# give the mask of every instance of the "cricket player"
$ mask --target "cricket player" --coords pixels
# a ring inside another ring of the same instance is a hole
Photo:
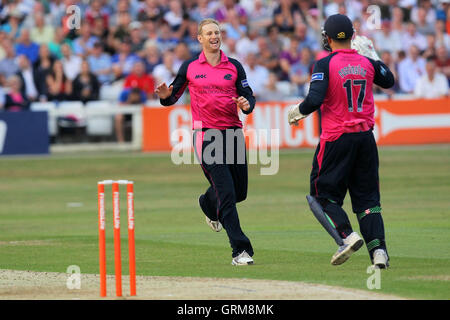
[[[242,129],[242,124],[238,115],[238,107],[245,114],[251,113],[255,105],[255,98],[251,89],[248,84],[245,72],[242,66],[237,60],[227,57],[221,49],[221,33],[218,22],[213,19],[205,19],[198,24],[198,40],[202,46],[202,51],[198,56],[183,63],[178,72],[177,76],[169,87],[164,83],[158,85],[155,91],[159,96],[161,104],[165,106],[173,105],[183,93],[186,87],[189,87],[194,134],[193,141],[195,150],[203,171],[210,185],[206,192],[199,197],[199,205],[206,217],[206,221],[213,231],[220,232],[223,226],[227,233],[232,250],[232,265],[248,265],[253,264],[253,249],[250,241],[241,229],[236,204],[246,199],[248,182],[248,171],[245,150],[245,141]]]
[[[313,212],[330,234],[336,234],[335,240],[339,247],[331,260],[331,265],[341,265],[365,242],[372,262],[378,268],[387,268],[389,259],[386,247],[384,225],[381,213],[378,169],[379,165],[378,152],[373,133],[374,123],[374,102],[372,89],[373,83],[383,88],[390,88],[395,84],[392,72],[378,57],[369,39],[357,36],[352,40],[354,32],[352,23],[346,15],[337,14],[331,16],[326,20],[322,34],[324,48],[332,53],[315,63],[311,77],[309,93],[301,103],[292,107],[288,113],[289,124],[296,124],[308,115],[320,108],[322,133],[314,157],[310,180],[310,194],[307,198]],[[353,230],[347,215],[342,206],[347,190],[350,194],[353,212],[357,215],[361,233],[364,240]]]

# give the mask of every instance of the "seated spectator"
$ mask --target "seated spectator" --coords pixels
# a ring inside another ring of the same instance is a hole
[[[30,31],[24,28],[21,32],[16,45],[16,53],[19,55],[24,53],[33,64],[38,59],[39,53],[39,46],[38,44],[31,41],[30,35]]]
[[[8,14],[7,21],[7,22],[1,25],[0,29],[8,34],[9,34],[12,39],[16,39],[19,37],[21,32],[23,28],[21,23],[24,16],[19,10],[14,9]]]
[[[419,78],[415,84],[414,95],[418,98],[433,99],[444,98],[448,96],[449,88],[447,79],[443,73],[436,72],[436,65],[435,58],[436,57],[432,56],[426,59],[426,73]]]
[[[72,82],[65,76],[62,62],[59,60],[55,60],[51,72],[47,76],[46,81],[48,89],[48,101],[64,101],[69,100],[72,94]]]
[[[437,9],[433,8],[433,5],[430,0],[419,0],[417,4],[419,5],[413,7],[411,10],[410,17],[411,21],[412,21],[418,25],[421,24],[421,20],[422,20],[427,24],[431,26],[436,22],[437,14],[436,15],[436,10]]]
[[[55,30],[52,25],[46,24],[45,17],[43,13],[38,12],[34,14],[34,26],[31,30],[30,33],[30,37],[32,41],[38,44],[44,44],[42,43],[48,44],[54,40]]]
[[[158,42],[157,41],[159,29],[158,31],[159,24],[158,26],[154,21],[150,20],[146,20],[140,23],[144,24],[143,25],[143,37],[145,40],[144,48],[147,44]]]
[[[404,93],[412,94],[414,91],[417,79],[418,79],[425,74],[425,61],[419,54],[419,49],[415,45],[411,45],[409,51],[408,57],[401,61],[399,64],[398,72],[400,89]]]
[[[152,74],[155,67],[156,66],[162,63],[162,58],[158,48],[155,44],[148,44],[150,45],[146,45],[144,58],[144,62],[146,66],[146,73],[151,74]]]
[[[56,29],[55,32],[54,38],[49,44],[48,42],[48,47],[52,55],[57,59],[61,59],[63,56],[61,50],[61,46],[64,44],[68,44],[71,48],[72,46],[72,40],[69,39],[64,36],[64,33],[62,29]]]
[[[407,26],[406,33],[405,31],[402,35],[402,39],[403,49],[407,52],[412,45],[413,45],[417,47],[420,51],[424,51],[426,48],[426,40],[425,36],[417,32],[416,26],[413,22],[409,22]]]
[[[22,93],[21,87],[22,85],[20,78],[16,75],[12,75],[7,79],[7,83],[8,91],[5,95],[5,101],[3,107],[5,111],[24,111],[29,109],[30,103],[28,99]]]
[[[172,31],[177,31],[180,27],[183,21],[183,15],[184,15],[182,6],[180,1],[176,0],[170,0],[169,3],[169,9],[163,16],[164,20],[168,23]]]
[[[125,77],[130,73],[132,68],[136,61],[141,60],[139,57],[131,52],[131,41],[129,38],[125,38],[122,42],[119,43],[119,49],[117,53],[112,56],[112,68],[114,76],[114,80],[121,79]]]
[[[198,33],[198,24],[196,21],[192,20],[189,23],[187,31],[187,35],[183,38],[182,42],[183,42],[188,46],[191,56],[195,56],[199,54],[202,50],[202,49],[201,45],[197,39]]]
[[[247,14],[245,10],[238,2],[239,1],[229,0],[223,0],[222,2],[222,6],[218,7],[214,15],[215,19],[221,23],[224,22],[230,22],[230,14],[236,15],[238,18],[247,16]]]
[[[112,60],[109,54],[105,53],[103,49],[103,44],[99,42],[96,42],[93,47],[91,54],[87,58],[91,72],[96,75],[97,79],[102,84],[109,83],[113,80],[112,71]]]
[[[33,65],[37,87],[39,94],[39,100],[43,101],[47,101],[48,94],[47,75],[52,71],[55,58],[51,54],[47,45],[41,44],[39,51],[39,57]]]
[[[271,52],[274,55],[278,57],[284,49],[289,43],[289,39],[284,36],[279,32],[279,28],[275,25],[270,25],[267,30],[268,44],[268,48]]]
[[[3,42],[2,46],[5,52],[5,57],[1,60],[0,61],[0,73],[4,74],[6,78],[8,78],[16,73],[17,73],[18,69],[19,69],[16,61],[16,51],[14,48],[13,42],[11,40],[7,39]]]
[[[447,20],[447,27],[445,21],[440,19],[436,21],[435,26],[435,34],[436,38],[437,46],[445,46],[448,51],[450,51],[450,18],[448,19]],[[450,4],[449,6],[448,14],[450,17]]]
[[[419,33],[426,36],[426,35],[434,33],[434,24],[436,19],[430,19],[430,21],[431,22],[427,21],[427,10],[423,7],[418,7],[417,10],[417,20],[415,21],[417,30]],[[432,12],[433,10],[429,11]]]
[[[21,81],[22,85],[22,95],[26,97],[30,101],[37,101],[39,97],[38,87],[37,82],[36,73],[27,57],[24,55],[20,55],[18,58],[18,62],[19,70],[17,73]]]
[[[125,142],[124,127],[124,121],[131,121],[131,115],[125,114],[117,114],[115,117],[115,131],[117,142],[121,143]],[[125,101],[120,103],[121,106],[134,105],[142,105],[145,101],[145,95],[143,95],[142,91],[137,88],[133,88],[129,93]]]
[[[436,49],[436,60],[437,72],[444,74],[447,78],[450,85],[450,57],[445,47],[441,46]]]
[[[258,30],[256,29],[249,29],[244,37],[241,38],[236,41],[236,52],[238,55],[237,59],[245,59],[249,53],[257,54],[259,53],[259,49],[257,45]]]
[[[286,98],[286,94],[280,87],[280,83],[278,80],[277,74],[273,72],[269,72],[268,80],[264,88],[264,89],[259,96],[258,100],[261,101],[276,101],[276,102],[285,100]]]
[[[173,51],[167,51],[163,56],[163,63],[158,65],[154,69],[153,74],[155,81],[157,85],[164,82],[168,84],[172,83],[176,75],[181,64],[175,63],[175,59]]]
[[[157,41],[158,48],[162,51],[160,52],[165,52],[169,50],[173,50],[180,40],[175,37],[174,37],[171,31],[170,26],[166,23],[162,23],[159,30],[159,35],[156,41]]]
[[[101,0],[91,0],[90,3],[89,7],[86,9],[85,14],[85,19],[92,31],[99,27],[99,24],[96,23],[96,19],[100,19],[99,20],[104,29],[108,28],[109,24],[109,15],[108,11],[104,8]]]
[[[298,62],[300,59],[300,54],[298,50],[299,42],[297,38],[293,37],[291,37],[289,47],[285,50],[281,52],[280,57],[280,66],[282,70],[283,74],[281,80],[288,80],[288,79],[290,72],[291,66]]]
[[[341,10],[345,11],[345,13],[352,21],[355,19],[359,18],[361,15],[362,8],[362,4],[357,1],[335,0],[333,1],[328,1],[328,4],[324,6],[325,17],[329,17],[331,15],[339,13],[343,14]]]
[[[313,36],[308,33],[308,29],[306,24],[302,23],[298,23],[295,27],[294,34],[294,36],[299,40],[298,51],[301,51],[305,47],[310,49],[315,53],[319,51],[319,44],[317,40]]]
[[[395,83],[393,87],[388,89],[384,89],[380,87],[375,85],[373,90],[374,94],[383,94],[387,95],[388,99],[392,99],[395,93],[399,91],[398,71],[398,65],[395,60],[392,53],[391,52],[386,50],[381,53],[380,57],[384,64],[385,63],[389,68],[394,76]]]
[[[65,76],[71,81],[73,81],[80,71],[81,64],[82,62],[82,58],[72,53],[71,47],[67,44],[63,44],[61,47],[61,51],[63,56],[61,60],[61,61],[63,65]]]
[[[144,45],[146,40],[142,37],[142,25],[139,21],[134,21],[130,23],[129,28],[130,37],[131,45],[131,52],[134,54],[138,55],[139,57],[143,57],[144,55],[143,48],[144,50]]]
[[[310,77],[310,73],[312,66],[313,58],[312,60],[313,55],[311,51],[308,47],[305,47],[301,50],[300,55],[301,56],[300,60],[291,66],[290,71],[289,77],[291,82],[297,85],[298,92],[299,96],[304,97],[307,95],[306,87],[309,83]]]
[[[268,26],[272,24],[272,10],[268,6],[264,4],[262,0],[256,0],[251,2],[254,4],[252,10],[245,10],[248,12],[249,28],[251,29],[255,29],[259,30],[267,28]]]
[[[393,30],[391,26],[393,24],[388,20],[384,20],[381,25],[381,29],[375,31],[373,36],[374,44],[375,48],[380,52],[384,51],[388,51],[395,54],[402,49],[401,34],[397,30]]]
[[[198,23],[204,19],[213,17],[214,16],[215,6],[214,2],[212,2],[208,0],[199,0],[197,1],[197,5],[190,13],[191,19],[192,19],[197,23]]]
[[[434,34],[427,34],[426,36],[427,44],[426,48],[422,54],[422,55],[425,59],[430,56],[436,56],[436,38]]]
[[[252,89],[255,96],[257,100],[265,89],[265,87],[268,81],[269,73],[268,69],[261,65],[257,65],[257,55],[254,53],[250,53],[245,57],[245,62],[243,66],[246,73],[249,85]]]
[[[279,63],[279,55],[275,53],[271,50],[269,48],[268,40],[267,38],[263,36],[259,36],[256,41],[257,42],[258,52],[258,63],[263,66],[267,68],[270,72],[276,72],[274,73],[278,74],[282,71],[281,70]]]
[[[175,61],[174,63],[178,65],[179,64],[180,65],[185,61],[190,59],[191,57],[190,51],[185,43],[180,42],[174,49]]]
[[[158,22],[162,19],[163,13],[163,11],[157,0],[143,0],[144,3],[138,13],[137,18],[140,21],[149,21]]]
[[[97,38],[98,40],[97,42],[107,43],[110,31],[110,29],[109,28],[104,26],[104,22],[102,18],[98,17],[94,19],[94,26],[92,30],[91,31],[91,35]]]
[[[112,24],[110,22],[110,33],[109,38],[115,39],[119,39],[117,40],[122,41],[130,36],[128,28],[129,28],[129,24],[133,21],[128,11],[118,11],[117,14],[117,22],[116,22]],[[110,40],[109,42],[111,42],[111,39]]]
[[[275,8],[273,12],[273,23],[277,26],[280,33],[284,34],[293,32],[295,27],[295,16],[298,15],[298,5],[291,0],[280,0],[278,7]]]
[[[145,66],[144,62],[138,60],[133,66],[131,73],[125,78],[124,89],[121,93],[119,99],[120,102],[124,103],[128,100],[128,96],[133,88],[137,88],[142,91],[145,100],[153,98],[155,85],[155,82],[152,76],[146,73]]]
[[[75,100],[81,101],[84,103],[91,101],[98,100],[99,98],[100,84],[95,74],[92,73],[90,69],[89,64],[87,60],[83,60],[81,65],[81,69],[79,74],[75,78],[73,82],[73,94],[72,98]]]
[[[72,43],[73,49],[73,53],[77,56],[83,58],[89,55],[93,47],[94,43],[98,42],[99,40],[97,37],[92,35],[90,25],[84,22],[78,32],[78,36],[74,39]]]
[[[234,40],[237,41],[244,37],[246,37],[245,36],[247,32],[247,27],[246,25],[241,23],[238,13],[234,11],[231,11],[227,13],[227,19],[225,23],[224,21],[223,27],[226,31],[229,38]]]

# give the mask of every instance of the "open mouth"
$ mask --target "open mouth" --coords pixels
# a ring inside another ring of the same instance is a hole
[[[218,46],[220,43],[220,41],[216,39],[217,40],[211,40],[210,42],[211,46]]]

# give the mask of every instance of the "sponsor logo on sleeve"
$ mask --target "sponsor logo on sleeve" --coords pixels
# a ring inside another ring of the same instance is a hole
[[[311,82],[319,80],[323,80],[324,78],[324,73],[316,73],[312,74],[311,78]]]
[[[248,83],[247,79],[245,79],[241,81],[242,87],[245,88],[249,86]]]

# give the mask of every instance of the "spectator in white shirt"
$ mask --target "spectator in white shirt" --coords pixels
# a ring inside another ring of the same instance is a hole
[[[411,45],[409,52],[409,56],[400,62],[398,71],[399,77],[399,82],[400,88],[403,93],[413,93],[417,81],[425,72],[425,59],[419,55],[419,49],[415,45]]]
[[[257,64],[257,57],[255,53],[249,53],[246,57],[244,65],[244,69],[246,73],[249,85],[252,89],[255,97],[258,98],[262,93],[264,91],[269,79],[269,72],[267,68],[261,65]]]
[[[71,81],[73,81],[80,71],[82,62],[82,58],[73,54],[71,49],[69,45],[64,43],[61,47],[61,51],[63,56],[61,60],[62,62],[65,76]]]
[[[411,46],[414,45],[421,51],[425,50],[427,45],[425,36],[421,34],[417,31],[416,25],[412,22],[408,22],[407,29],[405,33],[403,33],[402,38],[403,50],[408,51]]]
[[[30,62],[28,58],[24,55],[20,55],[18,58],[18,62],[19,70],[17,74],[20,77],[23,84],[22,87],[22,94],[30,101],[36,101],[38,98],[38,92],[36,84],[35,74]]]
[[[447,79],[443,73],[436,72],[436,67],[435,56],[430,56],[432,57],[427,58],[426,65],[426,74],[419,78],[415,86],[414,95],[419,98],[432,99],[443,98],[448,96],[449,87],[448,84]]]
[[[402,49],[401,35],[399,31],[391,29],[391,22],[387,20],[382,22],[381,29],[374,32],[374,44],[377,50],[382,52],[383,51],[388,51],[392,53],[396,53]]]

